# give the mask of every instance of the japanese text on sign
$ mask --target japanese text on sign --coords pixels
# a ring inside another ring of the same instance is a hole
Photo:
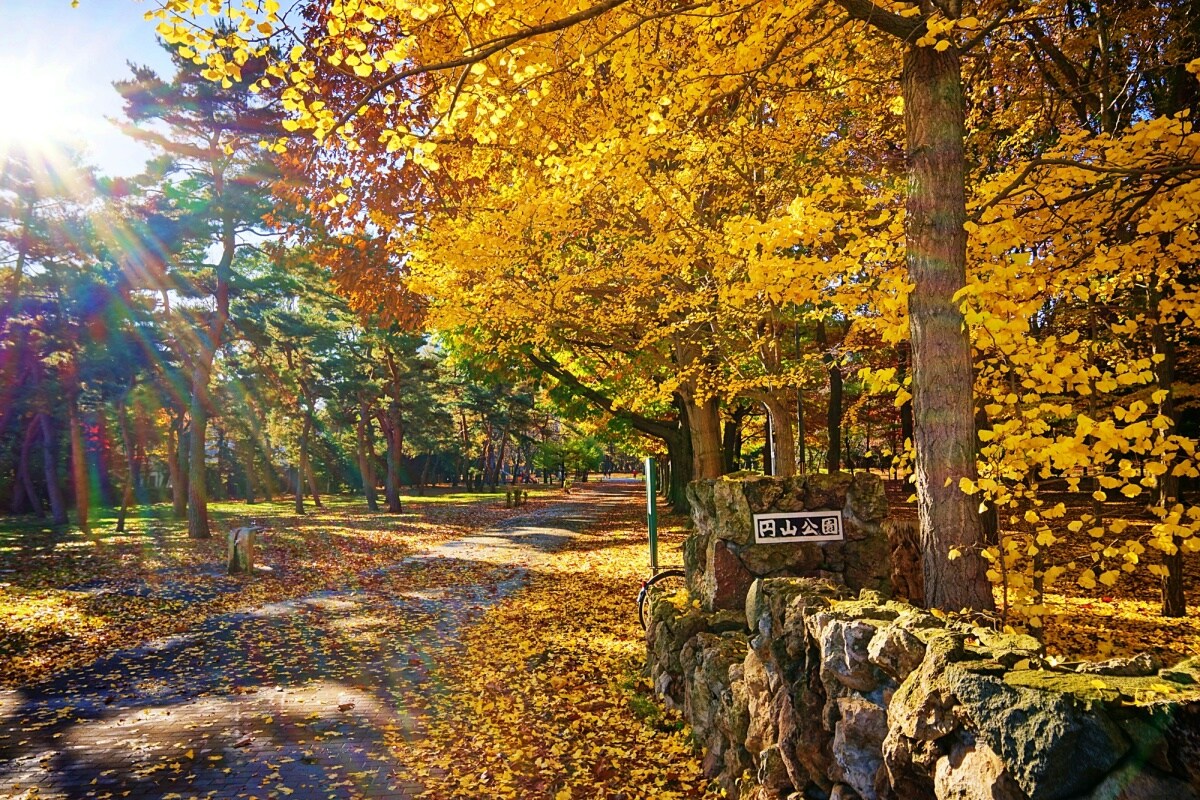
[[[837,511],[797,512],[758,514],[752,516],[756,543],[763,544],[803,541],[839,541],[844,539],[841,513]]]

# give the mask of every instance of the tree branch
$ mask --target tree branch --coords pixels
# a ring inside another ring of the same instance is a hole
[[[572,391],[590,401],[608,413],[626,420],[637,430],[665,441],[675,438],[680,435],[677,425],[660,420],[655,420],[625,409],[617,408],[612,398],[595,389],[584,384],[581,380],[555,361],[551,355],[540,356],[527,352],[527,357],[534,366],[557,379]]]

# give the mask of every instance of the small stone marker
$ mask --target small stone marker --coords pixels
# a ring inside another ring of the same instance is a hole
[[[797,512],[753,514],[753,525],[756,544],[767,544],[804,542],[840,541],[844,539],[841,513],[837,511],[805,511]]]
[[[229,575],[242,573],[249,574],[253,572],[256,531],[249,527],[233,528],[228,535],[227,563]]]

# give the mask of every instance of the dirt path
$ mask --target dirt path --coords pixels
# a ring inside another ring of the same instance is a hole
[[[388,742],[421,736],[423,710],[438,689],[429,670],[449,648],[458,647],[460,630],[496,601],[519,588],[547,554],[571,544],[586,525],[612,504],[636,501],[636,483],[592,484],[568,500],[513,518],[485,532],[436,546],[337,590],[213,618],[186,633],[112,655],[46,683],[0,693],[0,797],[79,798],[167,798],[174,797],[409,798],[422,788],[397,777]]]

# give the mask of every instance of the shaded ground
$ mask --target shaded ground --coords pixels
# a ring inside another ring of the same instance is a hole
[[[421,735],[429,703],[439,692],[436,667],[459,647],[461,630],[497,601],[525,583],[550,551],[584,545],[578,533],[605,508],[636,501],[636,484],[606,484],[577,491],[573,497],[524,512],[483,533],[433,545],[391,564],[371,566],[340,586],[209,618],[182,633],[111,655],[43,682],[0,693],[0,797],[412,797],[421,787],[393,754]]]

